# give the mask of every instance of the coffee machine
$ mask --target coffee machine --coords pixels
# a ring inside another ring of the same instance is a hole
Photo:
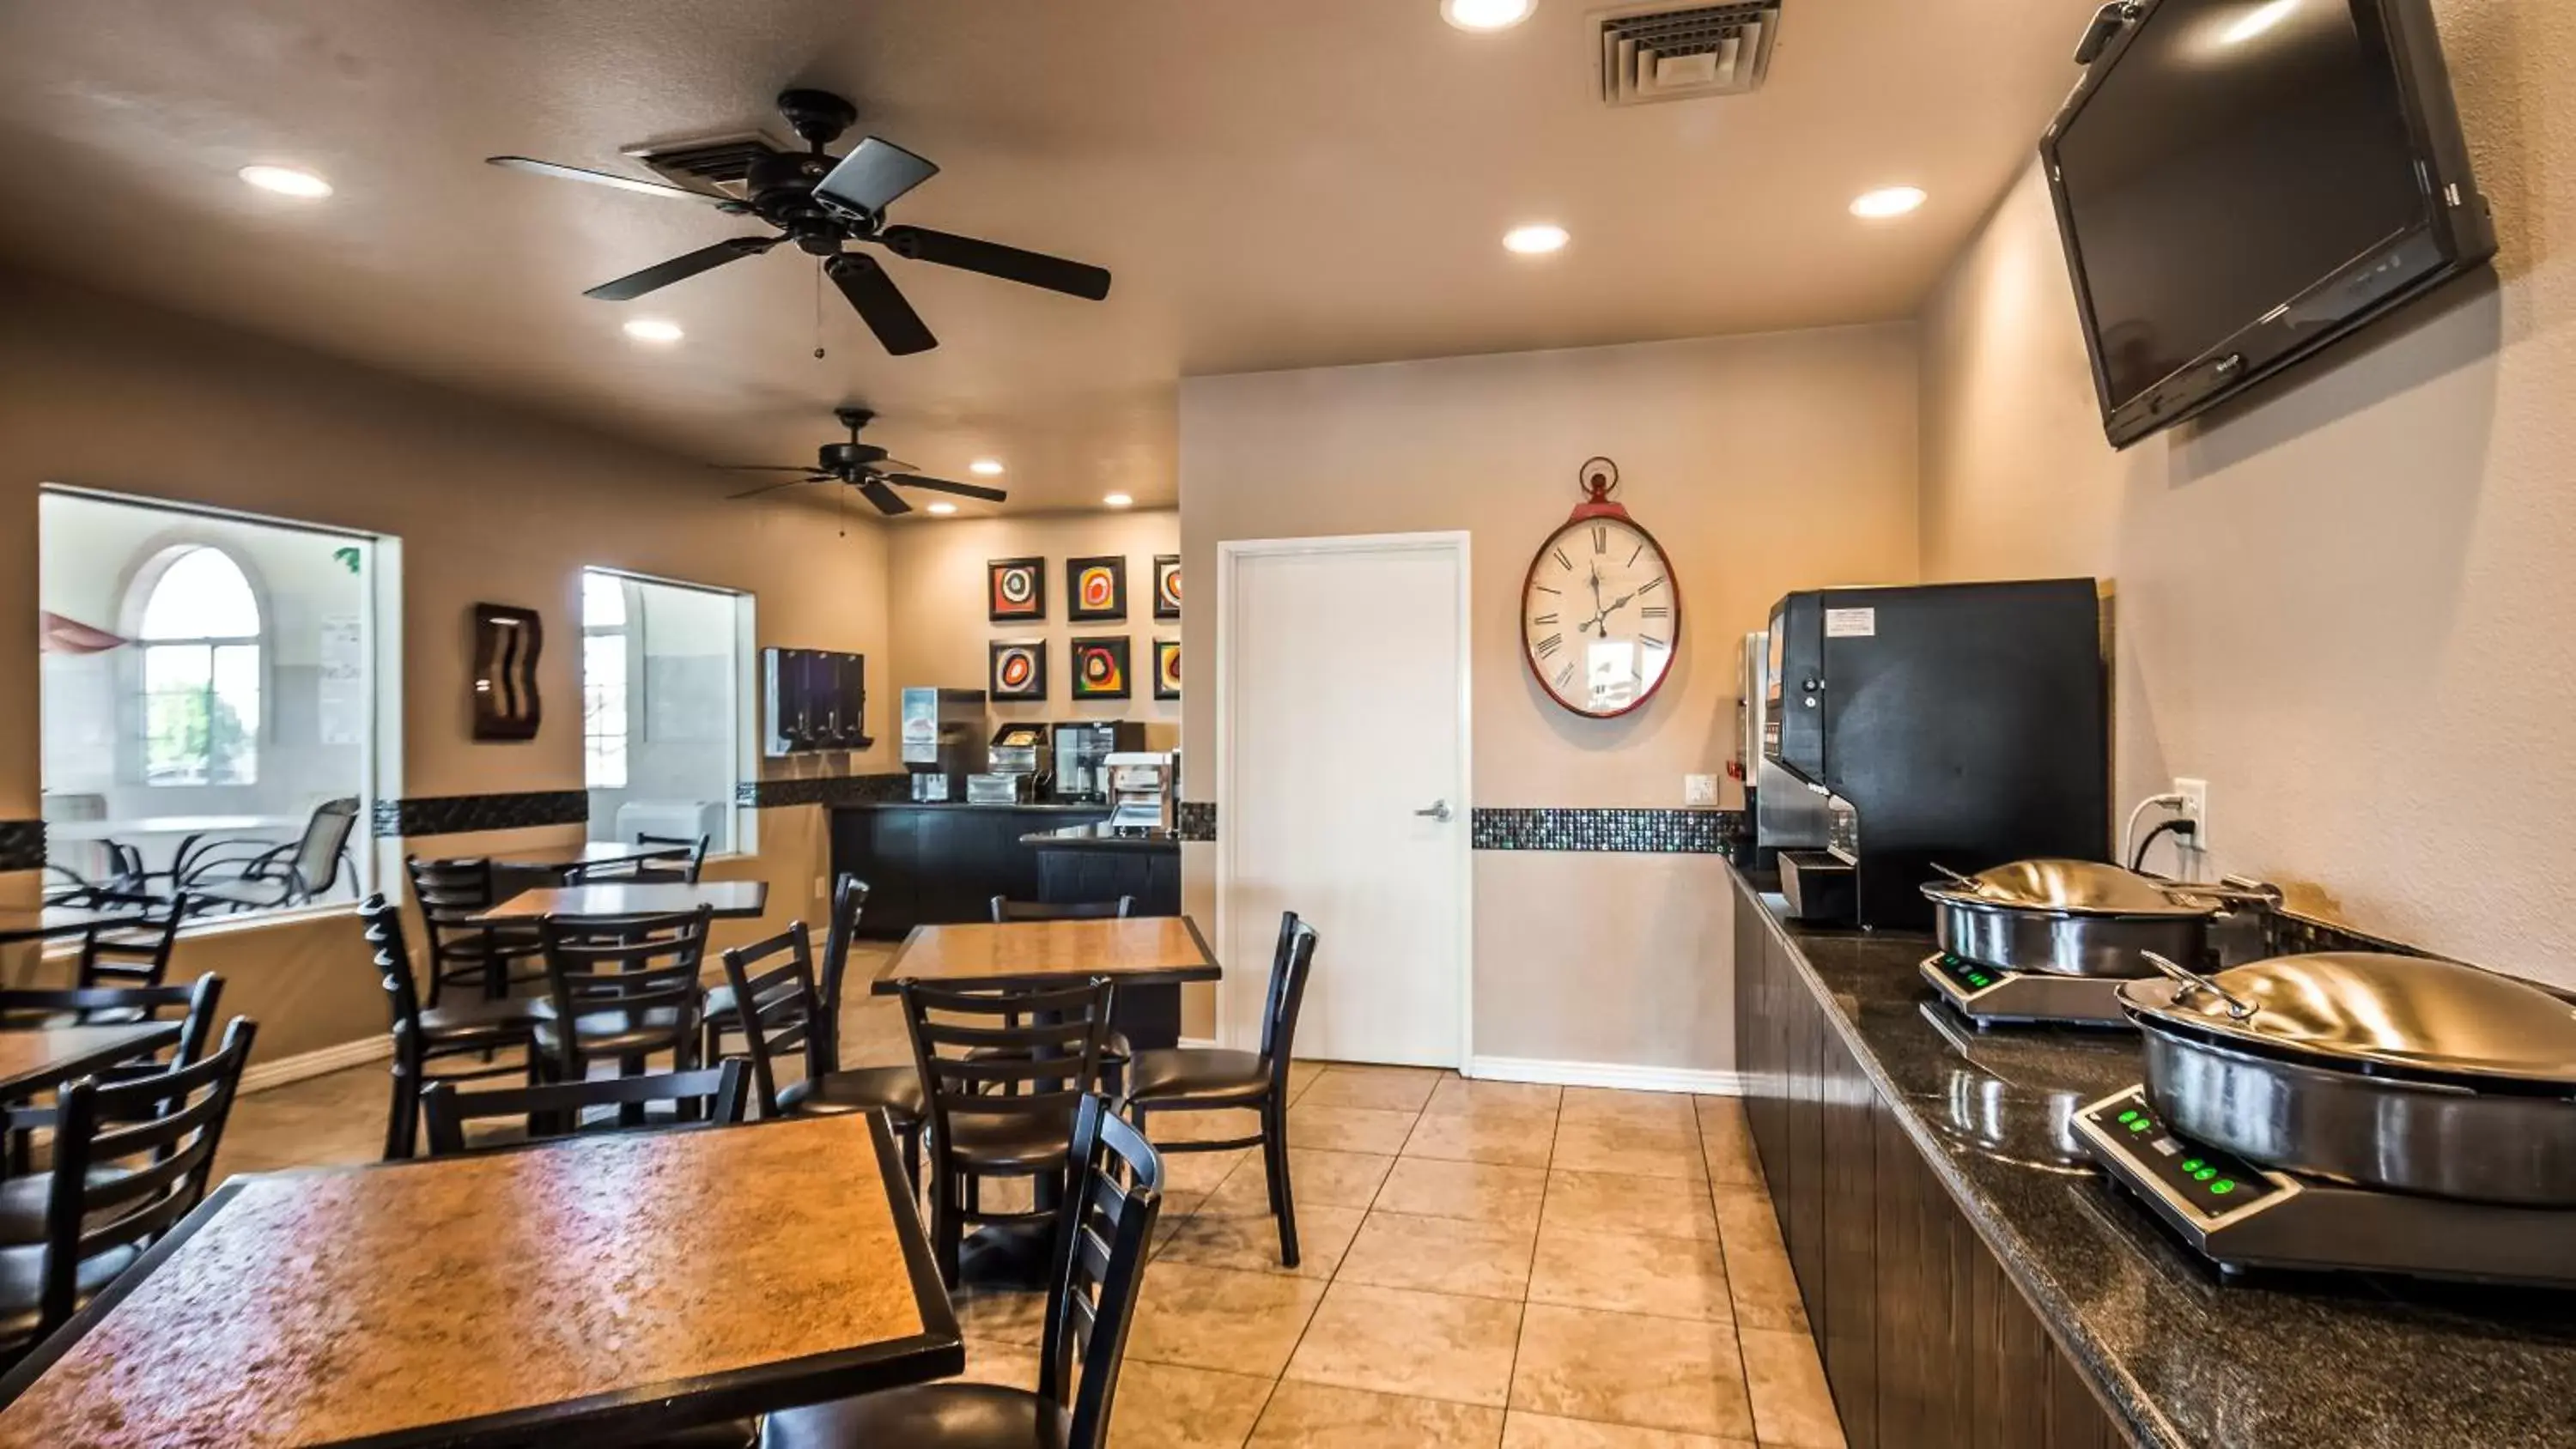
[[[2098,586],[2092,579],[1817,590],[1789,594],[1774,607],[1768,632],[1761,764],[1755,781],[1759,845],[1778,850],[1783,891],[1804,919],[1852,919],[1864,927],[1928,929],[1932,908],[1919,889],[1943,868],[1971,873],[2023,858],[2105,859],[2110,843],[2110,725]]]
[[[1144,748],[1144,725],[1139,721],[1077,721],[1052,725],[1054,778],[1049,798],[1057,803],[1107,803],[1108,797],[1107,759],[1111,754],[1141,752]]]
[[[900,758],[911,777],[911,798],[917,802],[962,801],[966,795],[965,778],[985,770],[987,745],[984,733],[986,694],[980,690],[911,687],[900,691]]]

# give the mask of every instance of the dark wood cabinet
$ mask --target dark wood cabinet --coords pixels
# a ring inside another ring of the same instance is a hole
[[[1734,905],[1738,1068],[1747,1083],[1747,1117],[1844,1431],[1853,1449],[2109,1449],[2126,1442],[1967,1219],[1854,1056],[1756,897],[1739,885]]]
[[[1177,843],[1165,848],[1145,848],[1037,845],[1039,900],[1054,904],[1075,904],[1132,897],[1137,916],[1172,916],[1181,914],[1180,852]]]
[[[831,854],[833,871],[856,873],[872,889],[861,930],[868,938],[900,938],[917,925],[988,921],[991,896],[1041,899],[1038,852],[1021,841],[1028,834],[1107,818],[1105,809],[1095,812],[955,805],[894,805],[833,810]]]

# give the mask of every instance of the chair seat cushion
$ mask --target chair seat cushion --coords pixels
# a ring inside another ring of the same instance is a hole
[[[886,1108],[899,1124],[919,1121],[927,1109],[917,1067],[889,1067],[828,1072],[819,1078],[798,1081],[780,1089],[778,1096],[781,1111],[799,1115],[825,1115]]]
[[[0,1345],[23,1344],[33,1339],[41,1320],[40,1309],[46,1249],[41,1243],[0,1248]],[[76,1303],[83,1303],[104,1288],[141,1255],[133,1247],[118,1247],[81,1261],[75,1272]]]
[[[1136,1054],[1131,1063],[1127,1088],[1128,1099],[1142,1101],[1206,1095],[1236,1095],[1257,1091],[1269,1085],[1269,1069],[1257,1053],[1215,1048],[1149,1049]]]
[[[1029,1172],[1040,1172],[1061,1168],[1069,1157],[1073,1123],[1071,1110],[1061,1112],[953,1113],[946,1118],[950,1136],[947,1151],[964,1164],[978,1169]]]
[[[44,1242],[47,1213],[55,1176],[48,1170],[0,1180],[0,1248]],[[132,1169],[110,1163],[91,1169],[89,1182],[101,1185],[131,1175]]]
[[[878,1446],[903,1446],[907,1449],[1062,1449],[1070,1427],[1063,1407],[1026,1391],[1000,1386],[951,1382],[904,1388],[773,1413],[767,1418],[762,1449],[874,1449]]]
[[[668,1049],[694,1030],[694,1022],[685,1022],[676,1008],[657,1008],[641,1012],[609,1010],[580,1015],[573,1023],[574,1044],[582,1052],[604,1056]],[[536,1023],[536,1036],[540,1046],[550,1052],[559,1048],[561,1022],[549,1018]]]
[[[423,1036],[430,1044],[445,1044],[463,1039],[492,1037],[513,1038],[526,1035],[540,1022],[553,1018],[553,1004],[547,999],[524,997],[506,997],[498,999],[453,999],[419,1013]]]

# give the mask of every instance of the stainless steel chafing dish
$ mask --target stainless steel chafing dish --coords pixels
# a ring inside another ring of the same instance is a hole
[[[2203,977],[2165,958],[2153,962],[2169,979],[2130,981],[2117,988],[2121,1006],[2142,1030],[2147,1091],[2154,1105],[2181,1135],[2277,1168],[2373,1187],[2481,1202],[2535,1206],[2576,1206],[2576,1002],[2531,983],[2454,962],[2393,954],[2350,952],[2277,957]]]
[[[1923,892],[1935,905],[1936,933],[1943,950],[1969,960],[2009,970],[2100,977],[2141,977],[2153,974],[2144,952],[2193,963],[2202,961],[2209,928],[2227,901],[2249,898],[2274,899],[2260,892],[2171,882],[2103,863],[2058,859],[2016,861],[1973,876],[1952,874],[1948,881],[1925,884]]]

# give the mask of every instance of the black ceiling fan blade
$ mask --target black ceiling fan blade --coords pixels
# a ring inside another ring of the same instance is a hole
[[[811,475],[811,480],[818,480],[831,475],[810,465],[709,465],[721,470],[728,471],[794,472]]]
[[[899,225],[885,228],[876,238],[896,254],[911,259],[968,270],[1095,301],[1106,299],[1112,284],[1112,274],[1102,268],[988,241],[920,228]]]
[[[610,173],[518,156],[494,156],[486,158],[488,164],[538,175],[613,187],[642,194],[689,200],[738,213],[750,210],[745,203],[723,195],[697,191]]]
[[[871,257],[857,253],[841,253],[824,263],[827,273],[888,352],[898,356],[915,354],[937,347],[937,340],[880,264]]]
[[[928,160],[881,138],[870,136],[864,138],[814,187],[813,195],[828,208],[854,213],[871,223],[882,217],[889,204],[937,174],[940,169]]]
[[[759,255],[785,240],[784,236],[731,238],[586,290],[583,295],[600,300],[625,302],[739,259]]]
[[[728,500],[738,500],[750,498],[781,490],[829,480],[829,475],[816,475],[779,481],[728,495]]]
[[[986,486],[961,483],[914,474],[895,473],[883,475],[886,482],[902,487],[917,488],[998,503],[1007,501],[1007,491]]]
[[[890,516],[911,512],[910,505],[883,482],[873,477],[862,477],[857,484],[857,488],[881,513]]]

